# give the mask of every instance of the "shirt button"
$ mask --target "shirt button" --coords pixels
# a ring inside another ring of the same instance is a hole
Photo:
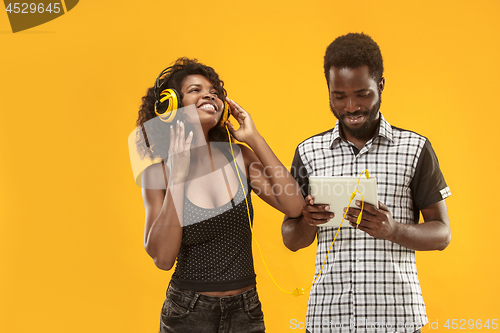
[[[360,288],[358,287],[357,286],[355,290],[358,292],[359,292]]]
[[[360,230],[356,231],[356,235],[360,235],[360,231],[358,231]]]

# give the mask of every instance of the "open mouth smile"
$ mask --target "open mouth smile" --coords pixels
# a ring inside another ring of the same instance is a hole
[[[345,119],[347,123],[351,124],[355,124],[359,123],[364,119],[363,115],[358,115],[354,116],[345,116],[344,119]]]
[[[216,105],[209,102],[205,102],[199,106],[197,107],[200,109],[205,111],[210,112],[216,113],[217,111],[217,107]]]

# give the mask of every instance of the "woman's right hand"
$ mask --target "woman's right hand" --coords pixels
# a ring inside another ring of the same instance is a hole
[[[177,121],[176,125],[170,125],[170,145],[168,153],[168,158],[166,164],[169,184],[174,185],[184,182],[188,174],[190,166],[190,151],[193,134],[192,130],[185,138],[185,124],[181,121]]]

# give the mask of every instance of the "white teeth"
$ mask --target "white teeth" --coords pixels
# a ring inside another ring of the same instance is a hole
[[[215,107],[211,104],[205,104],[200,107],[201,109],[210,110],[215,110]]]

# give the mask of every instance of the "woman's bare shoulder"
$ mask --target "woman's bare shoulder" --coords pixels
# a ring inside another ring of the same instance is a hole
[[[163,163],[161,161],[160,163],[156,163],[148,167],[143,171],[141,184],[143,188],[148,189],[166,189],[166,179],[164,171]]]

